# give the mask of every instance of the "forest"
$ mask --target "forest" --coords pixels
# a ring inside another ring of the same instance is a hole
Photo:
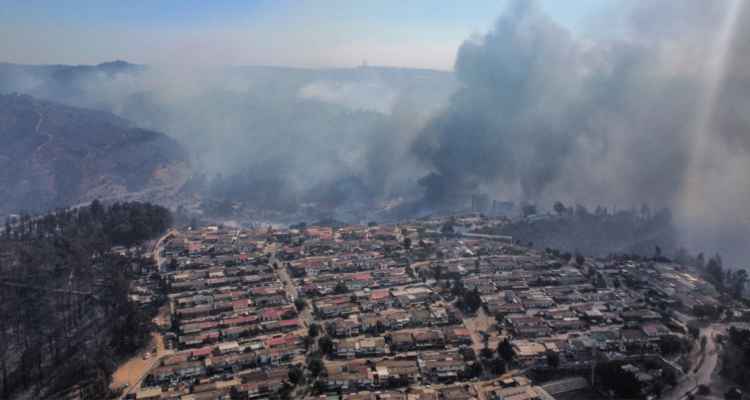
[[[750,329],[738,329],[734,327],[730,327],[726,336],[720,338],[724,348],[722,355],[723,366],[722,373],[733,382],[741,386],[746,389],[750,388],[750,383],[747,378],[750,376]],[[726,337],[726,342],[723,341]]]
[[[105,206],[96,200],[87,207],[59,210],[36,218],[22,212],[20,218],[6,219],[0,238],[0,398],[29,397],[35,398],[58,397],[80,388],[81,399],[99,399],[111,396],[108,386],[117,364],[149,341],[153,327],[151,320],[163,298],[158,298],[151,303],[151,308],[142,308],[130,299],[131,279],[153,266],[153,260],[143,257],[145,242],[172,227],[172,215],[166,208],[148,203],[128,202]]]

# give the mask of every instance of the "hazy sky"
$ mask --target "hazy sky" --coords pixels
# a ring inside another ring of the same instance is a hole
[[[55,0],[48,1],[6,0],[0,3],[0,61],[27,64],[93,64],[120,59],[139,64],[207,66],[222,65],[266,65],[321,68],[359,66],[366,60],[367,64],[452,70],[459,45],[472,34],[486,32],[505,7],[505,1],[381,1],[225,1],[174,0],[170,1],[81,1]],[[594,20],[593,15],[606,3],[598,0],[541,0],[541,5],[555,20],[577,33]]]

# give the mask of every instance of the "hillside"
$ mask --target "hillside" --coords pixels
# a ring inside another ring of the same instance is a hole
[[[633,252],[637,254],[649,256],[653,255],[654,249],[657,245],[665,249],[665,254],[672,255],[677,246],[674,235],[675,227],[672,220],[671,211],[665,208],[656,212],[654,216],[644,217],[635,212],[620,212],[616,215],[598,212],[590,214],[584,207],[578,206],[576,212],[560,217],[533,221],[523,220],[490,229],[481,229],[477,232],[511,236],[524,243],[533,242],[535,248],[542,249],[548,248],[588,256],[603,257],[612,252],[628,253]]]
[[[151,340],[152,320],[164,299],[161,293],[159,280],[141,281],[140,298],[135,302],[131,296],[134,279],[148,275],[154,266],[153,258],[141,256],[154,248],[147,241],[163,234],[172,225],[172,216],[166,208],[148,203],[128,202],[105,207],[100,202],[92,202],[91,206],[47,214],[40,218],[31,218],[25,213],[14,227],[8,223],[0,234],[0,355],[2,373],[0,377],[0,399],[47,399],[76,398],[101,400],[108,398],[111,375],[120,361],[127,359]],[[130,252],[118,251],[114,246],[128,247]]]
[[[96,198],[111,198],[163,187],[180,178],[189,171],[189,154],[174,140],[163,134],[136,128],[129,121],[105,112],[81,109],[23,95],[0,96],[0,195],[4,199],[0,205],[0,216],[21,211],[40,212],[90,201]]]
[[[135,65],[120,61],[92,66],[35,66],[0,63],[0,93],[22,93],[73,106],[109,112],[132,121],[139,126],[167,134],[193,153],[204,168],[199,173],[214,191],[202,192],[210,197],[225,197],[262,208],[293,210],[304,202],[330,206],[403,197],[419,197],[422,191],[416,180],[422,175],[411,148],[428,116],[446,105],[459,84],[452,72],[418,69],[381,67],[363,67],[343,69],[310,69],[254,66],[241,67],[177,68]]]

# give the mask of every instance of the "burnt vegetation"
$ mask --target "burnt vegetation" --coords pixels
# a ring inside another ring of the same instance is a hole
[[[167,209],[147,203],[116,203],[108,208],[95,200],[90,206],[71,210],[62,210],[35,218],[23,213],[19,219],[6,219],[0,243],[0,398],[54,396],[79,388],[81,398],[100,399],[111,395],[108,387],[118,362],[130,355],[150,340],[152,327],[151,320],[163,298],[152,302],[153,309],[143,309],[129,297],[131,279],[144,269],[152,266],[152,261],[142,257],[144,242],[169,229],[173,218]]]
[[[647,253],[646,249],[654,249],[653,240],[671,231],[674,227],[671,210],[665,207],[652,212],[649,206],[645,203],[638,209],[623,210],[609,213],[606,207],[599,207],[592,213],[585,206],[566,207],[558,201],[555,205],[555,217],[535,219],[523,219],[518,222],[477,229],[477,233],[505,235],[520,239],[524,243],[530,240],[539,248],[565,249],[586,255],[605,256],[614,249],[643,254]]]

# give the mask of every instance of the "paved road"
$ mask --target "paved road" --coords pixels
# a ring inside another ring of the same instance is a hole
[[[282,280],[286,282],[285,288],[288,294],[291,294],[296,300],[299,296],[299,291],[294,283],[290,273],[285,266],[285,261],[276,259],[275,255],[277,248],[275,244],[268,246],[267,250],[272,254],[269,260],[270,264],[277,263],[279,267],[277,271]],[[307,326],[314,322],[315,319],[311,312],[312,304],[308,303],[310,307],[303,310],[300,314],[303,318]]]
[[[714,336],[714,332],[713,327],[709,326],[700,330],[700,334],[708,339],[705,351],[706,358],[701,367],[698,371],[694,373],[690,371],[686,379],[679,383],[670,395],[666,397],[666,400],[676,400],[686,398],[686,391],[693,391],[701,384],[709,384],[711,381],[711,374],[717,365],[718,357],[718,351],[713,340]]]

